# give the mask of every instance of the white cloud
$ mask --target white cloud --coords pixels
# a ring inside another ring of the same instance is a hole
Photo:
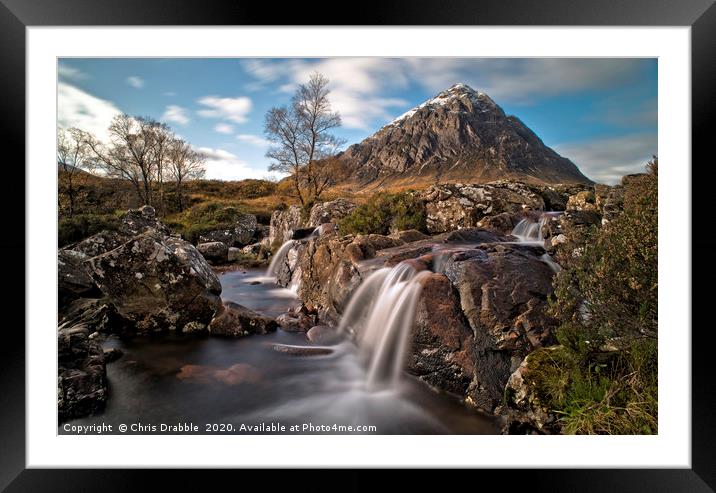
[[[268,84],[291,74],[292,66],[302,63],[297,60],[284,60],[278,63],[270,60],[260,59],[247,59],[240,62],[244,70],[255,78],[253,81],[245,85],[245,88],[250,91],[254,91],[262,89]]]
[[[174,97],[178,94],[176,92],[172,91],[167,91],[163,93],[164,96],[169,97]]]
[[[94,134],[98,138],[105,141],[109,138],[107,130],[113,118],[122,113],[113,103],[96,97],[78,88],[61,81],[58,85],[58,126],[62,128],[76,127]]]
[[[268,147],[270,144],[270,142],[262,137],[250,134],[241,134],[237,135],[237,139],[242,142],[258,147]]]
[[[186,109],[180,106],[176,105],[170,105],[166,107],[166,108],[161,118],[163,120],[175,123],[182,125],[186,125],[190,120]]]
[[[330,78],[331,101],[335,109],[340,112],[345,126],[351,128],[370,129],[375,127],[375,121],[386,122],[411,107],[408,102],[396,97],[386,97],[392,91],[404,90],[412,84],[420,86],[429,92],[436,94],[456,83],[462,82],[488,94],[500,103],[528,104],[541,97],[610,87],[614,84],[629,80],[639,73],[644,61],[631,59],[554,59],[542,58],[520,59],[438,58],[330,58],[318,60],[246,60],[242,66],[254,79],[251,89],[261,88],[271,83],[276,84],[280,92],[292,93],[299,83],[305,83],[313,71],[318,71]]]
[[[131,76],[126,79],[126,80],[128,84],[136,89],[141,89],[144,85],[144,80],[141,78],[137,76]]]
[[[279,82],[279,92],[292,93],[299,84],[307,82],[311,74],[317,71],[329,78],[330,99],[333,109],[339,112],[345,127],[367,130],[374,128],[374,120],[389,121],[396,112],[393,108],[404,108],[409,103],[401,98],[379,96],[386,89],[404,89],[409,83],[409,77],[405,72],[400,59],[370,58],[329,58],[318,60],[290,60],[272,61],[252,60],[244,62],[244,69],[255,78],[256,87],[262,87],[268,83]]]
[[[219,123],[215,125],[214,130],[219,133],[226,134],[231,134],[234,132],[234,128],[232,125],[224,123]]]
[[[412,58],[404,60],[411,72],[420,74],[416,81],[428,90],[438,92],[445,89],[455,83],[463,82],[478,90],[485,92],[497,101],[528,104],[536,98],[588,90],[603,89],[631,79],[642,69],[644,60],[612,58],[608,59],[531,58],[509,59]]]
[[[87,79],[89,76],[85,73],[78,69],[74,67],[69,66],[61,62],[58,66],[58,74],[60,79],[64,79],[69,80],[78,81]]]
[[[228,151],[221,149],[202,147],[197,149],[206,159],[206,178],[211,179],[226,180],[259,179],[280,178],[286,175],[268,171],[265,169],[257,169],[250,167],[247,163]]]
[[[208,108],[197,111],[201,117],[225,119],[237,123],[243,123],[247,121],[247,117],[251,110],[252,106],[252,102],[250,98],[246,97],[240,97],[234,98],[211,96],[205,96],[197,101],[202,105]]]
[[[656,134],[648,133],[639,133],[630,135],[579,142],[561,144],[553,147],[559,154],[572,160],[586,176],[599,183],[614,184],[619,182],[622,176],[627,174],[644,172],[646,163],[654,156],[658,154],[658,144]]]

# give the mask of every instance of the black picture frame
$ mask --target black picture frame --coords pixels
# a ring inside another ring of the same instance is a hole
[[[389,4],[333,5],[314,9],[325,12],[345,12],[329,20],[309,16],[303,3],[264,3],[238,1],[222,3],[209,0],[0,0],[0,48],[2,100],[0,115],[4,168],[5,200],[13,200],[10,213],[5,214],[0,249],[3,255],[5,277],[14,280],[3,298],[6,317],[0,347],[0,487],[12,491],[122,491],[160,479],[163,489],[211,489],[213,484],[232,484],[231,471],[203,471],[51,470],[25,469],[25,354],[24,315],[16,310],[25,300],[24,264],[33,260],[25,255],[25,216],[18,204],[25,204],[25,165],[25,28],[29,26],[108,25],[290,25],[301,23],[316,25],[378,25],[667,26],[691,26],[692,70],[692,225],[712,224],[708,172],[713,166],[712,139],[708,123],[716,114],[716,7],[713,0],[544,0],[538,3],[527,0],[394,1]],[[716,413],[711,355],[714,340],[712,323],[698,323],[697,311],[703,312],[708,303],[709,289],[697,290],[697,280],[713,279],[713,262],[702,262],[692,276],[692,469],[598,470],[571,470],[467,471],[443,472],[451,485],[507,485],[508,489],[563,491],[714,491],[716,487]],[[337,488],[333,480],[293,471],[287,487],[316,489]],[[713,252],[716,240],[714,231],[701,231],[691,241],[692,264],[699,253]],[[342,489],[362,490],[374,487],[363,471],[341,472]],[[273,487],[281,487],[273,474],[269,479],[247,472],[240,472],[241,482],[266,481]],[[426,485],[424,471],[412,471],[409,482]],[[689,327],[672,328],[683,331],[687,338]],[[661,163],[687,167],[689,163]],[[18,318],[12,323],[7,320],[13,314]]]

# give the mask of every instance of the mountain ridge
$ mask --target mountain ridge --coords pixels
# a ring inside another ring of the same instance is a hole
[[[485,93],[473,89],[464,83],[454,85],[408,111],[360,142],[350,146],[337,157],[350,181],[363,185],[419,182],[487,182],[505,179],[541,184],[574,183],[592,183],[572,161],[561,156],[543,143],[541,139],[516,116],[507,115],[501,107]]]

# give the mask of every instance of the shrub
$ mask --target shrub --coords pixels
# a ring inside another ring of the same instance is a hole
[[[394,194],[380,193],[375,195],[365,204],[359,206],[349,215],[340,221],[340,228],[342,232],[349,234],[388,234],[393,231],[398,231],[410,229],[415,229],[421,231],[426,231],[426,217],[424,203],[415,197],[411,191]]]
[[[602,227],[585,228],[567,247],[568,252],[581,243],[579,255],[564,255],[560,257],[563,268],[555,278],[555,295],[550,304],[550,313],[560,322],[556,333],[560,347],[540,349],[531,354],[525,379],[540,403],[560,417],[563,433],[645,434],[657,432],[657,333],[657,292],[658,288],[657,255],[657,181],[657,164],[655,160],[648,165],[648,174],[627,177],[623,180],[624,194],[623,211]]]
[[[561,256],[564,268],[556,278],[556,303],[554,307],[554,314],[564,321],[581,321],[588,317],[592,336],[600,335],[608,337],[639,334],[654,336],[657,330],[658,273],[657,266],[658,226],[658,213],[657,165],[655,161],[649,164],[649,173],[624,179],[624,199],[623,212],[602,227],[588,230],[585,236],[581,256]]]
[[[234,206],[219,202],[204,202],[193,206],[184,212],[173,217],[165,222],[172,230],[179,233],[188,241],[196,243],[200,236],[217,229],[229,229],[234,227],[236,222],[241,217],[241,212]]]
[[[117,230],[119,226],[119,221],[116,215],[108,214],[81,214],[62,218],[58,221],[58,243],[59,247],[82,240],[103,230]]]

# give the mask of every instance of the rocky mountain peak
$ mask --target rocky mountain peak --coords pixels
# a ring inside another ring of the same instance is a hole
[[[546,145],[516,117],[506,115],[502,108],[486,94],[459,82],[406,112],[361,142],[350,147],[339,157],[351,179],[363,184],[378,182],[382,184],[396,183],[417,185],[426,182],[484,182],[502,179],[509,179],[537,183],[586,183],[590,182],[571,161],[560,156]]]
[[[444,108],[449,111],[470,113],[475,111],[483,113],[487,113],[497,111],[504,115],[500,107],[486,94],[475,90],[466,84],[458,83],[443,91],[434,97],[411,109],[398,117],[390,123],[383,127],[383,129],[400,125],[408,120],[417,116],[421,117],[430,112]]]

